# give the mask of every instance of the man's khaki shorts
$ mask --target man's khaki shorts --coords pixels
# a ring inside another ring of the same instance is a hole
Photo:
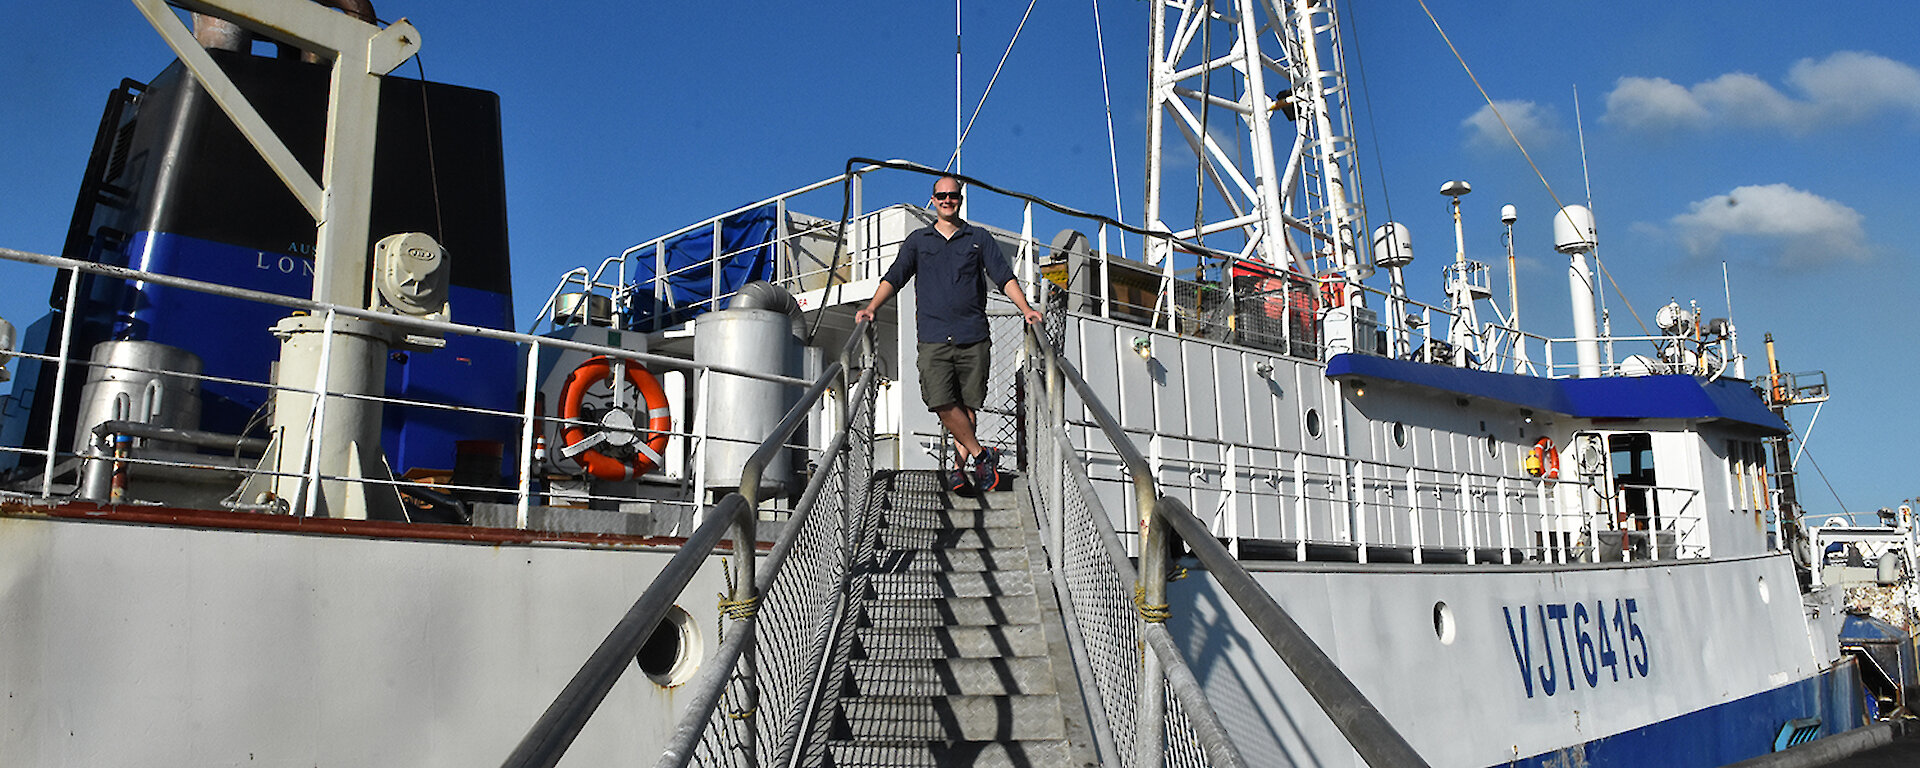
[[[957,404],[977,411],[983,407],[991,353],[991,341],[983,340],[969,344],[955,344],[940,342],[919,342],[917,348],[917,362],[923,399],[930,411]]]

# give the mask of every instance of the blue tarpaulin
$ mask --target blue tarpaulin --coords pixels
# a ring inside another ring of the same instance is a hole
[[[628,321],[630,328],[645,329],[665,328],[680,325],[701,313],[726,307],[726,300],[716,305],[709,300],[717,294],[713,270],[714,228],[704,227],[669,240],[663,244],[664,272],[660,268],[659,259],[651,248],[635,254],[634,286],[638,289]],[[772,279],[778,210],[774,204],[769,204],[723,218],[720,229],[720,264],[717,289],[720,296],[729,295],[750,281]],[[665,295],[657,291],[655,279],[658,274],[667,274]]]

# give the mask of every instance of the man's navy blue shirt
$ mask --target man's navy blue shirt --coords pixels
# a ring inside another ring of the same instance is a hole
[[[963,221],[953,238],[947,239],[932,225],[911,232],[901,244],[896,260],[882,279],[900,289],[917,274],[921,277],[917,299],[918,341],[970,344],[990,337],[985,310],[986,292],[989,286],[998,288],[1014,278],[1013,271],[990,233]]]

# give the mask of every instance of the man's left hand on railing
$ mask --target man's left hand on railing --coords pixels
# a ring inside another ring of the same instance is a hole
[[[1022,316],[1025,322],[1030,325],[1038,325],[1043,321],[1044,315],[1038,310],[1030,307],[1022,310]]]

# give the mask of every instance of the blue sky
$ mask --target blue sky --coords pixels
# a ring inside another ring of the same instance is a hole
[[[1825,369],[1835,393],[1812,432],[1808,451],[1848,509],[1862,512],[1920,495],[1912,430],[1920,414],[1908,387],[1920,374],[1905,311],[1920,283],[1912,244],[1920,240],[1913,171],[1920,166],[1920,60],[1910,41],[1920,10],[1907,2],[1872,0],[1827,13],[1787,2],[1427,2],[1563,200],[1584,200],[1573,90],[1578,89],[1604,261],[1626,294],[1607,293],[1616,332],[1639,333],[1626,304],[1647,319],[1670,298],[1697,299],[1712,317],[1726,315],[1720,275],[1724,261],[1750,374],[1763,371],[1762,334],[1774,334],[1788,370]],[[563,272],[684,224],[836,173],[849,156],[896,157],[941,165],[953,147],[953,7],[951,3],[714,4],[390,0],[375,5],[383,18],[408,17],[422,32],[427,77],[496,91],[502,96],[515,282],[524,323]],[[1369,0],[1342,5],[1370,222],[1403,221],[1413,230],[1419,261],[1407,271],[1414,297],[1438,301],[1440,268],[1452,251],[1442,181],[1465,178],[1476,190],[1464,200],[1469,257],[1500,262],[1499,206],[1516,204],[1524,325],[1546,335],[1569,335],[1564,259],[1551,251],[1550,197],[1504,135],[1490,135],[1484,103],[1415,0]],[[151,78],[171,57],[129,2],[78,0],[12,8],[0,45],[0,246],[57,253],[104,96],[122,77]],[[1035,9],[968,141],[963,168],[972,175],[1088,210],[1114,210],[1091,2],[1044,2]],[[1147,4],[1138,0],[1101,2],[1124,219],[1138,223],[1143,203]],[[963,11],[966,101],[972,108],[1026,8],[1023,3],[974,3]],[[0,314],[23,326],[39,314],[45,274],[0,264]],[[1818,513],[1840,510],[1820,474],[1801,466],[1802,501]],[[871,193],[924,203],[920,186]],[[1792,414],[1803,430],[1812,412]]]

